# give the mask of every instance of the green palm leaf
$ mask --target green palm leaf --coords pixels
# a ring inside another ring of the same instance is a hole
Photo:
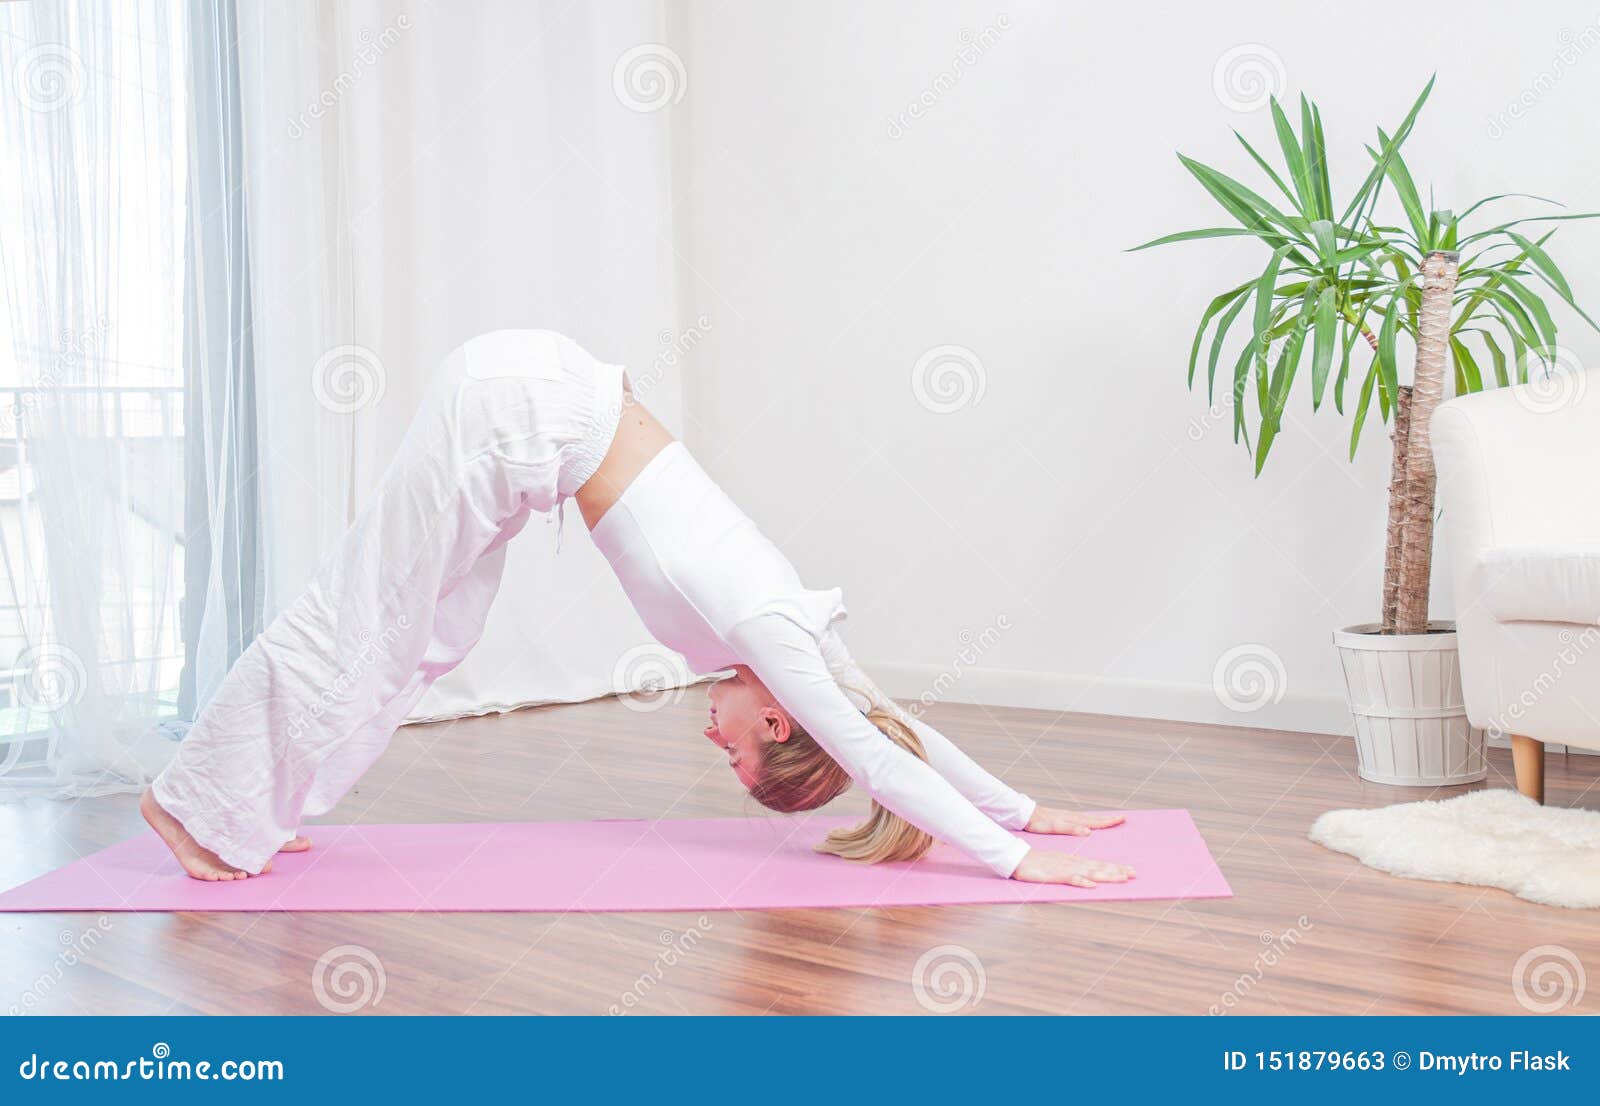
[[[1498,192],[1457,209],[1441,206],[1417,184],[1403,150],[1435,85],[1431,77],[1393,132],[1378,129],[1364,181],[1337,211],[1330,168],[1332,157],[1318,104],[1301,95],[1297,121],[1273,98],[1268,115],[1277,151],[1234,132],[1254,171],[1262,173],[1270,199],[1219,169],[1178,154],[1182,166],[1237,224],[1180,231],[1144,243],[1134,250],[1209,239],[1255,238],[1271,252],[1263,270],[1208,301],[1192,339],[1186,375],[1192,387],[1204,352],[1207,400],[1213,400],[1224,357],[1232,357],[1233,436],[1250,451],[1259,474],[1282,431],[1302,362],[1308,358],[1312,411],[1322,409],[1331,381],[1335,408],[1351,416],[1350,447],[1352,457],[1374,405],[1386,422],[1403,391],[1400,361],[1401,336],[1417,339],[1422,298],[1421,272],[1425,256],[1435,249],[1461,252],[1448,339],[1456,392],[1526,381],[1530,361],[1550,360],[1558,333],[1556,314],[1569,309],[1598,331],[1548,244],[1562,222],[1597,217],[1600,213],[1532,215],[1477,228],[1471,221],[1494,202],[1515,198],[1546,205],[1555,201],[1522,193]],[[1348,412],[1345,393],[1355,346],[1364,340],[1374,352]]]

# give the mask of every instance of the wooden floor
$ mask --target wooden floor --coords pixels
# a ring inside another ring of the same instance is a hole
[[[813,1013],[924,1012],[910,980],[919,957],[937,946],[958,946],[968,980],[965,1013],[1524,1013],[1511,984],[1518,958],[1537,945],[1562,945],[1588,960],[1589,994],[1564,1012],[1600,1013],[1600,924],[1593,913],[1535,906],[1498,891],[1393,879],[1308,843],[1304,834],[1316,814],[1335,807],[1380,805],[1429,795],[1358,780],[1351,741],[1331,737],[951,704],[934,708],[929,718],[1017,786],[1044,800],[1076,807],[1189,807],[1236,893],[1232,900],[1083,905],[1023,905],[711,913],[601,915],[361,914],[0,915],[0,1008],[47,1013],[323,1013],[311,976],[320,957],[337,946],[361,946],[382,964],[384,990],[361,1013]],[[753,809],[712,746],[701,738],[705,693],[693,687],[654,711],[635,711],[614,700],[404,729],[376,768],[327,820],[381,822],[735,816]],[[0,806],[0,888],[14,885],[142,828],[131,796]],[[1600,757],[1550,757],[1549,802],[1600,808]],[[1509,786],[1509,752],[1495,749],[1489,786]]]

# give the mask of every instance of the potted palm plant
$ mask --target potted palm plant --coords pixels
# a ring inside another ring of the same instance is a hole
[[[1554,203],[1516,192],[1489,196],[1456,213],[1424,201],[1400,152],[1433,88],[1431,79],[1392,134],[1379,128],[1369,171],[1346,203],[1335,204],[1320,110],[1302,95],[1298,131],[1275,97],[1270,104],[1278,167],[1235,131],[1239,143],[1265,179],[1269,199],[1226,174],[1179,154],[1181,164],[1229,215],[1233,225],[1180,232],[1134,247],[1140,249],[1197,239],[1248,237],[1260,241],[1269,255],[1262,270],[1210,301],[1194,337],[1187,370],[1191,389],[1203,363],[1208,397],[1215,400],[1219,369],[1232,406],[1234,437],[1252,453],[1258,476],[1279,433],[1297,377],[1309,376],[1311,410],[1320,410],[1331,391],[1335,409],[1351,416],[1350,454],[1353,458],[1374,400],[1393,443],[1380,619],[1335,632],[1355,724],[1360,772],[1369,781],[1412,785],[1465,783],[1486,775],[1482,734],[1469,728],[1461,698],[1453,624],[1428,619],[1436,487],[1428,424],[1449,380],[1457,394],[1527,382],[1530,369],[1547,373],[1558,364],[1557,328],[1544,299],[1551,292],[1592,326],[1546,246],[1557,229],[1546,224],[1595,214],[1540,214],[1493,222],[1485,214],[1507,199]],[[1399,368],[1402,338],[1415,349],[1411,380],[1402,384]],[[1236,354],[1223,358],[1228,336],[1240,319],[1248,336]],[[1402,218],[1386,221],[1377,209],[1386,192],[1396,200]],[[1364,375],[1351,371],[1358,350],[1368,360]],[[1347,403],[1347,386],[1360,381]]]

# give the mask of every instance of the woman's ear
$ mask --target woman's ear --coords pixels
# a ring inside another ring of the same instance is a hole
[[[786,712],[773,707],[768,707],[761,710],[761,718],[768,738],[773,742],[782,743],[787,741],[793,732],[792,722]]]

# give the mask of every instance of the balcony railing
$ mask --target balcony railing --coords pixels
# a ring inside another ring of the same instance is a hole
[[[97,489],[93,483],[73,487],[74,496],[106,495],[136,520],[134,539],[117,545],[119,580],[105,582],[106,602],[120,603],[104,656],[93,657],[85,672],[94,693],[123,695],[157,719],[175,717],[178,680],[184,661],[180,609],[183,581],[184,388],[176,386],[62,386],[44,388],[0,387],[0,746],[40,735],[51,727],[51,713],[29,705],[19,691],[30,673],[16,662],[29,647],[54,637],[50,551],[43,514],[55,507],[43,504],[37,464],[38,434],[63,432],[76,441],[125,442],[118,478]],[[98,466],[90,463],[74,480],[94,480]]]

